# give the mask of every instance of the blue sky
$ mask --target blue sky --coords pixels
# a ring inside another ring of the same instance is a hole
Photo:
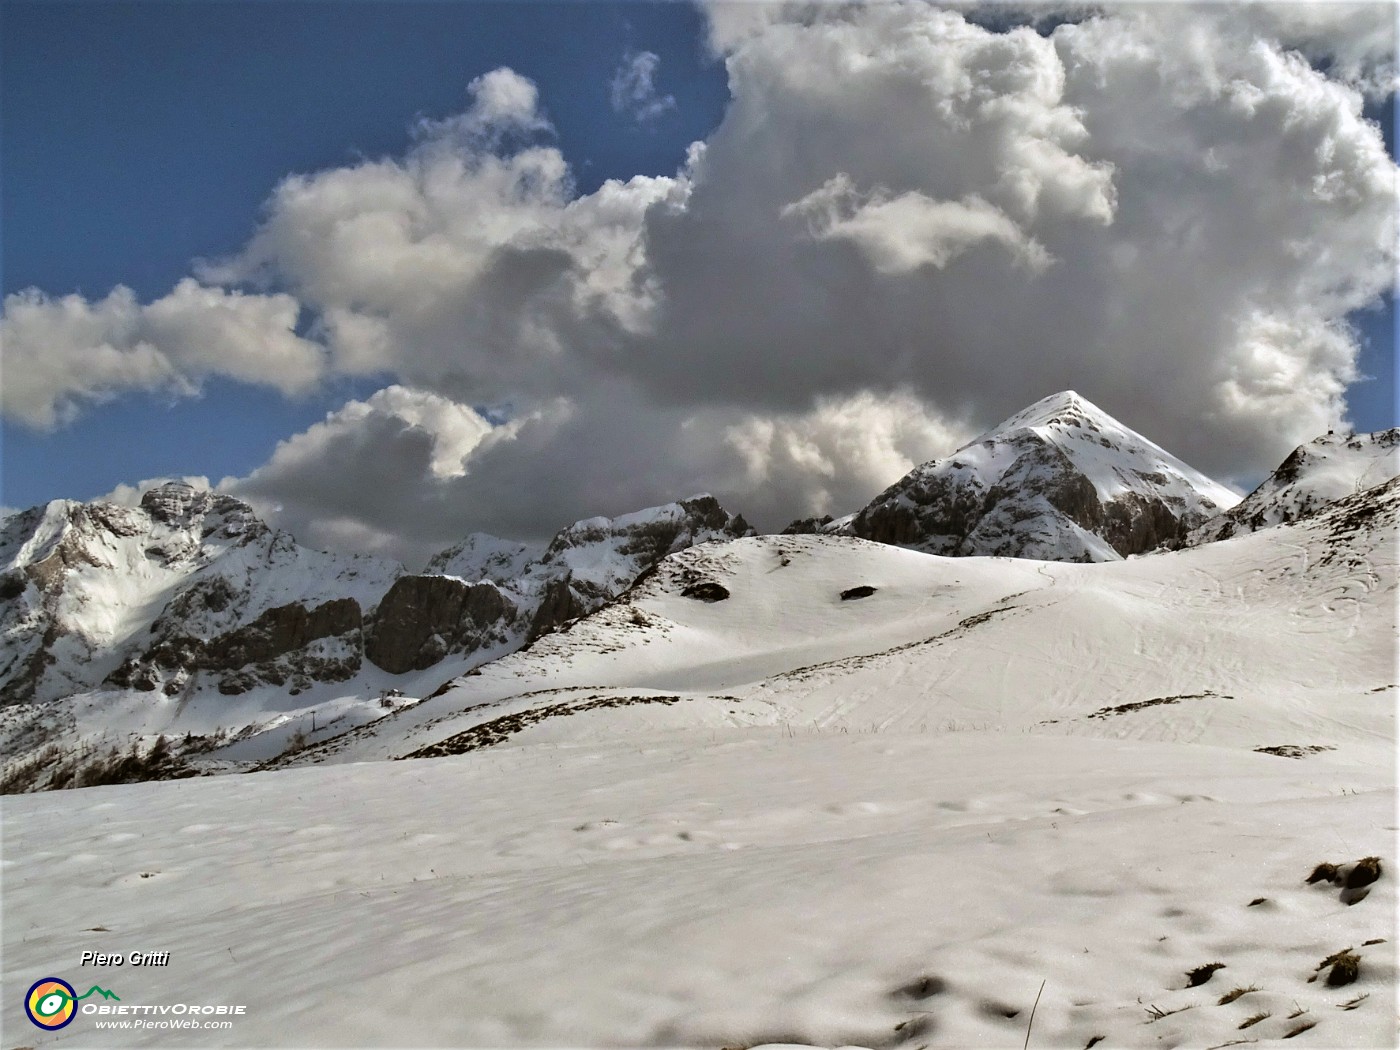
[[[1051,390],[1073,386],[1184,458],[1237,485],[1254,481],[1323,418],[1330,343],[1291,312],[1299,273],[1233,276],[1231,253],[1272,252],[1263,206],[1256,227],[1196,233],[1219,278],[1192,277],[1188,257],[1122,285],[1121,302],[1142,310],[1143,349],[1092,289],[1074,288],[1076,240],[1045,219],[1055,269],[1025,303],[993,282],[1029,279],[1033,253],[1011,275],[959,244],[945,269],[943,241],[911,272],[832,218],[843,208],[875,211],[907,184],[916,201],[951,200],[987,243],[1041,251],[987,212],[972,171],[934,170],[959,151],[976,156],[978,141],[929,138],[931,154],[903,157],[922,129],[913,111],[871,103],[820,64],[854,39],[822,25],[746,29],[744,7],[719,8],[718,58],[706,44],[706,12],[684,3],[7,2],[0,6],[3,289],[97,301],[122,284],[143,304],[158,300],[207,261],[239,256],[262,223],[281,228],[274,191],[288,175],[354,171],[381,157],[412,171],[418,122],[468,113],[477,79],[503,68],[537,91],[537,123],[521,137],[459,147],[511,156],[526,143],[558,150],[580,200],[610,180],[656,175],[693,194],[678,220],[653,206],[635,243],[658,255],[632,277],[634,291],[649,272],[676,314],[650,344],[619,328],[612,342],[535,366],[500,370],[512,346],[480,348],[484,372],[459,372],[388,306],[380,316],[397,342],[381,367],[331,367],[290,394],[207,367],[186,384],[120,383],[51,429],[3,419],[3,504],[16,508],[56,497],[90,498],[147,477],[258,477],[237,492],[322,543],[388,545],[395,514],[352,483],[295,512],[299,482],[273,450],[293,438],[286,460],[329,452],[356,419],[392,425],[393,439],[455,449],[451,404],[493,406],[572,422],[516,447],[515,463],[497,447],[469,472],[475,479],[536,472],[557,499],[530,498],[508,513],[477,513],[510,489],[476,489],[428,470],[421,450],[386,446],[385,461],[419,473],[406,497],[416,508],[444,507],[422,544],[473,528],[551,530],[567,520],[711,488],[754,517],[849,510],[923,456],[935,454]],[[1146,159],[1113,107],[1162,118],[1158,96],[1084,102],[1089,142],[1074,193],[1113,174],[1107,202],[1079,201],[1077,222],[1116,206],[1110,235],[1161,241],[1153,222],[1187,235],[1195,165],[1210,145],[1184,112],[1167,114],[1182,137]],[[1349,317],[1362,335],[1358,369],[1370,378],[1346,391],[1347,413],[1362,431],[1397,425],[1394,298]],[[1263,312],[1323,341],[1288,364],[1222,339],[1210,311],[1238,310],[1264,295]],[[1340,67],[1355,48],[1346,36],[1283,24],[1236,26],[1214,5],[1222,54],[1237,62],[1250,32],[1268,33]],[[321,340],[315,278],[290,257],[273,258],[270,286],[234,279],[228,287],[302,297],[296,336]],[[1217,226],[1272,191],[1284,216],[1297,189],[1264,183],[1245,158],[1226,171]],[[1318,210],[1287,242],[1342,264],[1357,242]],[[613,104],[613,82],[628,61],[650,53],[656,114]],[[1081,268],[1107,281],[1119,260],[1149,255],[1122,244],[1091,254]],[[1366,103],[1395,157],[1393,97]],[[1204,392],[1239,388],[1239,417],[1205,406]],[[788,243],[794,211],[807,217],[810,259]],[[1171,11],[1132,30],[1175,41]],[[416,407],[386,409],[382,388],[398,383]],[[707,165],[680,176],[691,143],[705,141]],[[596,330],[565,327],[549,337],[586,344]],[[865,255],[859,274],[834,243],[844,239]],[[746,210],[771,199],[772,230]],[[860,34],[885,33],[877,16],[858,16]],[[841,303],[866,281],[871,302]],[[1071,47],[1106,47],[1082,31]],[[952,23],[952,49],[973,39]],[[829,90],[831,119],[811,99]],[[1053,53],[1021,41],[1038,62]],[[867,165],[868,188],[849,180]],[[544,208],[543,230],[563,214]],[[743,73],[731,86],[724,59]]]
[[[687,147],[718,124],[727,96],[723,67],[703,48],[703,16],[682,3],[214,2],[7,2],[0,6],[3,191],[3,289],[101,295],[121,283],[149,301],[189,272],[191,259],[231,254],[248,237],[272,188],[286,175],[405,151],[414,118],[460,112],[470,80],[504,64],[537,81],[581,192],[591,192],[605,179],[675,172]],[[266,460],[278,440],[304,428],[353,397],[366,396],[384,384],[373,378],[335,380],[308,397],[288,398],[265,388],[215,378],[197,400],[132,392],[50,433],[3,422],[3,492],[0,501],[10,506],[103,495],[119,483],[160,476],[244,474]],[[609,107],[610,81],[625,53],[647,49],[661,57],[665,90],[678,104],[660,119],[643,127]]]

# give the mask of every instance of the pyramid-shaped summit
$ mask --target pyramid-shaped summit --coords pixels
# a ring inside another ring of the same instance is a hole
[[[949,556],[992,555],[1063,561],[1109,561],[1179,541],[1190,531],[1239,501],[1237,495],[1130,429],[1074,391],[1064,391],[1039,400],[946,457],[918,466],[854,515],[836,524],[833,531]]]

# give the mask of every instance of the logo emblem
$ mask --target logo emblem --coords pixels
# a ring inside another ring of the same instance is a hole
[[[25,1008],[28,1018],[38,1027],[48,1030],[60,1029],[71,1023],[76,1013],[76,993],[72,986],[62,979],[51,977],[46,977],[34,983],[26,995]]]

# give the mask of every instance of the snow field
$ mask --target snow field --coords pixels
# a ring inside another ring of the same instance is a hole
[[[1110,1047],[1213,1046],[1239,1036],[1278,1046],[1297,1008],[1318,1025],[1288,1046],[1386,1046],[1394,1039],[1393,779],[1385,768],[1355,766],[1325,753],[1300,761],[1196,745],[984,733],[787,735],[778,730],[728,730],[701,741],[693,731],[613,743],[503,748],[454,757],[90,790],[75,809],[70,792],[6,798],[5,987],[27,986],[40,971],[72,976],[82,949],[171,951],[168,969],[104,972],[125,1001],[167,1002],[205,995],[249,1007],[232,1032],[187,1033],[187,1045],[718,1046],[781,1042],[839,1045],[1020,1046],[1036,989],[1045,980],[1032,1046],[1082,1046],[1096,1034]],[[1315,864],[1379,854],[1387,871],[1366,899],[1347,907],[1335,887],[1303,884]],[[82,1021],[50,1037],[26,1026],[12,995],[5,1001],[5,1036],[34,1045],[94,1045]],[[1361,979],[1343,989],[1306,981],[1322,958],[1350,946],[1362,954]],[[1186,989],[1186,971],[1213,961],[1226,965],[1202,987]],[[105,1037],[101,1045],[155,1045],[152,1034]],[[1218,1007],[1224,992],[1251,984],[1260,990]],[[1238,1023],[1261,1010],[1273,1015],[1241,1034]]]

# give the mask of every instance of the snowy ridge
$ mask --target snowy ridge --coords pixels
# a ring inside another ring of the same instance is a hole
[[[487,580],[500,584],[508,583],[521,575],[529,564],[543,553],[544,547],[504,539],[485,533],[472,533],[459,543],[435,555],[427,564],[423,571],[424,575],[438,575],[453,576],[471,582]]]
[[[1391,429],[1369,434],[1327,434],[1297,448],[1266,480],[1235,506],[1191,532],[1183,543],[1194,546],[1281,524],[1301,520],[1350,495],[1381,484],[1400,474],[1400,429]]]
[[[411,575],[386,561],[307,550],[261,523],[244,503],[179,484],[152,489],[137,510],[96,503],[51,505],[10,519],[0,547],[13,559],[3,606],[6,707],[0,705],[0,751],[25,787],[61,786],[117,743],[193,734],[188,747],[173,745],[172,758],[185,764],[188,750],[204,769],[267,760],[295,743],[312,743],[385,716],[481,664],[499,658],[610,601],[666,556],[689,545],[753,533],[707,494],[618,517],[585,519],[560,531],[545,549],[477,534],[435,558],[425,574]],[[62,760],[45,771],[28,763],[40,747]]]
[[[853,516],[827,524],[822,531],[862,537],[945,555],[996,555],[1064,561],[1111,561],[1171,542],[1238,501],[1238,496],[1131,430],[1071,390],[1042,399],[943,459],[920,465]]]
[[[1397,487],[1394,483],[1343,502],[1305,524],[1261,534],[1227,548],[1202,547],[1110,567],[980,558],[948,559],[842,537],[763,537],[692,548],[668,559],[624,600],[514,655],[495,661],[423,704],[293,759],[297,764],[399,757],[484,737],[478,728],[503,718],[518,719],[510,741],[613,739],[643,726],[801,726],[850,731],[871,726],[908,731],[951,722],[1023,731],[1121,735],[1127,727],[1145,738],[1263,746],[1294,731],[1299,703],[1322,719],[1313,728],[1329,738],[1342,723],[1374,726],[1367,739],[1382,744],[1392,726],[1371,692],[1392,677]],[[536,719],[531,713],[586,697],[680,697],[685,703],[639,705],[620,714],[600,703],[579,717]],[[1132,719],[1093,716],[1124,703],[1146,704]],[[695,597],[697,584],[718,584],[729,596],[714,602]],[[1033,692],[1012,697],[1007,681],[1036,682]],[[1299,666],[1330,669],[1300,685]],[[1347,623],[1345,643],[1326,627],[1332,621]],[[842,594],[862,586],[874,593],[842,599]]]

